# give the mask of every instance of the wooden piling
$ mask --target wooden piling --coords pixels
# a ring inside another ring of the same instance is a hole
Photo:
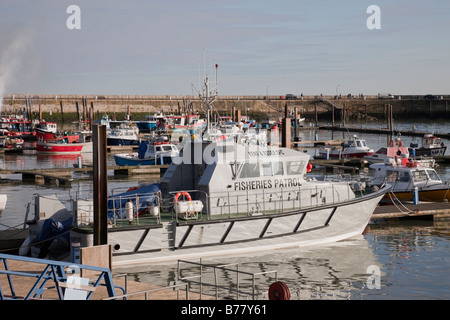
[[[62,123],[64,123],[64,115],[63,106],[63,102],[61,99],[60,103],[60,107],[62,120]]]

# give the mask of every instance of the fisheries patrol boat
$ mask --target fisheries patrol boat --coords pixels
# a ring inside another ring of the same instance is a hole
[[[310,156],[302,152],[287,148],[262,144],[247,143],[237,135],[230,137],[223,133],[219,140],[207,132],[202,136],[189,138],[178,157],[172,158],[172,162],[159,183],[130,189],[125,192],[109,196],[108,202],[108,226],[107,241],[112,247],[112,266],[117,267],[137,266],[141,264],[173,262],[179,259],[189,259],[244,254],[334,242],[361,235],[378,203],[390,187],[386,186],[371,193],[361,194],[354,192],[348,182],[319,181],[305,177]],[[93,209],[92,201],[80,199],[72,203],[73,211],[64,219],[72,217],[73,221],[70,230],[70,242],[73,248],[94,246]],[[54,203],[44,206],[43,202],[36,205],[35,226],[42,225],[39,221],[44,211],[48,219],[52,217],[51,208],[62,208]],[[209,119],[209,98],[206,94],[207,109]]]
[[[356,195],[349,183],[313,180],[305,177],[309,156],[296,150],[278,147],[237,144],[234,139],[230,142],[192,141],[185,145],[182,156],[175,157],[159,183],[128,190],[110,197],[108,201],[108,242],[113,248],[112,266],[133,266],[141,264],[166,262],[180,259],[232,255],[333,242],[361,235],[379,201],[388,190],[389,185],[370,194]],[[64,221],[72,217],[73,221],[70,231],[70,241],[73,246],[89,247],[93,245],[93,209],[92,201],[80,199],[73,202],[73,209]],[[40,198],[40,205],[35,205],[39,213],[46,211],[48,219],[52,217],[51,208],[61,209],[62,205],[44,204],[45,198]],[[37,213],[35,226],[42,226],[41,216]],[[34,230],[35,235],[43,232]]]

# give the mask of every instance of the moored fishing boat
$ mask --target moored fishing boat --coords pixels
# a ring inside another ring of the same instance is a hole
[[[110,146],[117,146],[122,145],[120,146],[131,145],[138,145],[139,143],[139,137],[137,136],[138,130],[137,128],[132,128],[128,126],[122,125],[119,127],[111,130],[107,135],[107,145]]]
[[[403,143],[399,136],[394,139],[391,139],[386,147],[383,147],[379,149],[371,155],[366,155],[362,158],[367,159],[370,164],[377,163],[384,163],[386,159],[403,158],[408,158],[410,155],[407,147],[403,146]]]
[[[368,147],[365,140],[361,139],[355,135],[342,144],[342,148],[329,146],[322,147],[318,150],[319,154],[316,158],[327,159],[331,159],[354,158],[361,158],[372,155],[374,152],[374,150]]]
[[[83,152],[92,152],[92,142],[69,142],[67,138],[58,138],[60,139],[50,140],[46,141],[42,140],[37,141],[36,145],[36,149],[38,153],[43,154],[77,154]]]
[[[442,140],[438,137],[432,134],[425,134],[421,140],[421,144],[420,149],[417,144],[411,144],[409,148],[409,153],[416,157],[419,156],[428,156],[433,157],[440,156],[444,156],[447,148]]]
[[[114,159],[116,164],[120,166],[152,165],[159,164],[171,164],[172,158],[178,156],[179,152],[178,148],[173,144],[169,144],[168,142],[148,141],[143,141],[139,146],[138,152],[114,154]]]
[[[383,163],[372,164],[370,168],[375,170],[375,177],[371,180],[371,185],[379,187],[388,184],[392,186],[392,192],[399,201],[413,201],[415,200],[426,201],[446,202],[450,200],[450,186],[448,182],[442,181],[436,171],[426,163],[424,167],[419,160],[411,161],[407,159],[398,159],[396,163],[395,160],[390,159]],[[415,199],[415,192],[417,192],[418,199]]]

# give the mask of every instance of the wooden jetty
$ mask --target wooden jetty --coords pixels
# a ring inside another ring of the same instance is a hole
[[[0,174],[22,174],[22,182],[30,182],[35,183],[44,182],[45,184],[70,185],[75,179],[72,175],[72,173],[77,172],[92,174],[93,172],[93,167],[86,167],[78,168],[72,167],[74,168],[64,168],[42,169],[18,170],[0,170]],[[113,170],[115,175],[140,175],[144,174],[149,175],[162,175],[168,167],[168,165],[150,165],[146,166],[112,166],[108,167],[108,170]]]
[[[381,128],[366,127],[362,125],[360,127],[350,126],[319,126],[318,129],[321,130],[345,131],[354,132],[366,133],[381,134],[395,134],[399,133],[404,136],[417,136],[422,137],[426,134],[429,134],[430,132],[419,131],[413,130],[402,130],[385,128]],[[439,132],[441,133],[434,133],[435,136],[447,139],[450,139],[450,133]]]
[[[419,204],[415,205],[411,203],[404,202],[399,204],[387,205],[381,205],[376,208],[372,216],[371,220],[374,221],[381,219],[393,219],[412,218],[427,217],[431,218],[435,221],[446,220],[450,220],[450,203],[446,202],[420,202]]]

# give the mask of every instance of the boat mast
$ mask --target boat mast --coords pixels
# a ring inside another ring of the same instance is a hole
[[[203,93],[201,93],[197,90],[200,99],[205,103],[206,107],[206,122],[207,120],[206,132],[209,132],[211,128],[211,116],[212,106],[213,102],[217,99],[218,94],[217,83],[217,74],[218,64],[215,64],[216,74],[216,86],[214,90],[210,92],[209,85],[209,79],[208,75],[205,76]]]

